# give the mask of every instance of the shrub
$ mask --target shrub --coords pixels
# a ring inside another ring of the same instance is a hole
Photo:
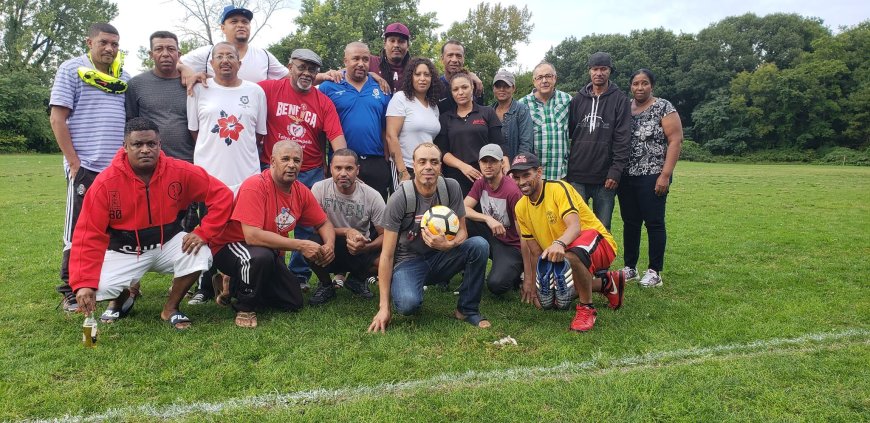
[[[817,160],[818,163],[840,165],[846,164],[847,165],[870,166],[870,148],[863,150],[856,150],[843,147],[834,147],[827,151],[822,157]]]
[[[681,160],[697,162],[712,162],[713,158],[710,152],[696,142],[688,139],[683,141],[681,150],[680,159]]]
[[[27,149],[27,141],[26,137],[7,131],[0,131],[0,153],[16,153],[25,152]]]

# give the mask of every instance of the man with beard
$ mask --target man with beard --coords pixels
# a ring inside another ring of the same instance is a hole
[[[390,98],[368,74],[370,51],[364,43],[353,42],[346,45],[344,59],[345,68],[342,81],[338,83],[327,81],[320,85],[319,89],[331,99],[339,115],[348,148],[359,154],[359,177],[369,186],[377,190],[385,201],[388,197],[392,187],[391,166],[386,153],[384,134],[386,111]]]
[[[289,78],[263,81],[259,83],[266,93],[268,134],[265,140],[263,153],[260,159],[262,163],[271,163],[271,152],[274,145],[281,140],[290,140],[301,146],[304,152],[302,164],[297,179],[309,189],[317,182],[325,178],[326,145],[320,140],[325,137],[334,151],[347,147],[340,120],[333,103],[327,96],[314,87],[315,78],[322,65],[321,57],[309,49],[296,49],[291,54],[290,60],[287,66],[290,70]],[[312,273],[299,253],[292,253],[289,267],[303,285],[304,290],[308,289],[307,282]],[[294,233],[295,238],[302,240],[311,236],[312,230],[304,225],[297,227]]]
[[[274,144],[270,168],[247,179],[243,184],[236,199],[230,222],[216,239],[212,248],[215,253],[215,265],[223,273],[231,277],[230,296],[238,300],[232,305],[236,311],[235,324],[240,327],[253,328],[257,326],[256,311],[265,308],[275,308],[282,311],[298,311],[303,304],[299,280],[284,265],[284,251],[298,251],[318,266],[327,266],[334,260],[335,230],[309,189],[298,180],[303,159],[303,149],[297,144],[287,139]],[[319,244],[311,241],[288,238],[289,232],[293,231],[297,224],[315,227],[324,244]]]
[[[67,184],[67,194],[60,276],[62,283],[55,289],[62,295],[62,310],[73,313],[78,308],[76,298],[69,285],[69,256],[74,230],[85,195],[98,173],[108,167],[124,140],[125,96],[129,76],[123,69],[123,55],[119,49],[119,35],[116,28],[106,23],[98,23],[90,26],[86,41],[88,53],[63,62],[58,69],[50,95],[50,125],[59,148],[63,155],[63,163]]]
[[[70,284],[75,291],[80,311],[86,314],[94,313],[96,301],[114,300],[100,318],[105,322],[113,322],[125,315],[118,307],[127,297],[131,282],[140,280],[146,272],[173,273],[174,278],[160,317],[176,329],[182,330],[190,326],[190,319],[178,310],[183,296],[203,271],[209,268],[213,259],[208,245],[224,227],[229,218],[232,205],[232,193],[225,185],[199,167],[164,155],[160,150],[160,136],[158,126],[146,118],[135,118],[126,123],[123,149],[117,152],[110,166],[98,175],[86,195],[72,244]],[[187,234],[176,221],[177,214],[188,209],[192,202],[205,202],[210,211],[199,227]]]
[[[589,71],[591,82],[581,89],[571,101],[569,126],[571,145],[566,179],[580,194],[584,202],[592,201],[592,207],[595,214],[609,231],[612,214],[614,208],[616,191],[624,168],[628,164],[632,121],[630,103],[627,97],[609,78],[613,70],[613,65],[610,53],[598,52],[590,56],[587,65]]]
[[[401,89],[403,85],[405,69],[410,58],[409,50],[410,44],[410,32],[404,24],[398,22],[394,22],[386,26],[383,34],[384,44],[380,56],[371,55],[368,70],[378,75],[388,83],[391,89],[391,93],[394,93]]]
[[[335,259],[327,268],[312,264],[312,269],[321,283],[310,300],[310,305],[321,305],[333,299],[336,294],[336,285],[342,285],[357,295],[367,299],[372,298],[367,279],[377,273],[377,263],[381,248],[384,230],[381,225],[385,204],[379,193],[359,179],[359,156],[351,149],[340,149],[333,154],[330,167],[332,178],[317,182],[312,189],[312,193],[326,213],[335,230]],[[316,234],[311,240],[320,244],[321,240]],[[350,272],[348,279],[344,278],[344,272]],[[334,279],[330,279],[330,273],[336,274]]]

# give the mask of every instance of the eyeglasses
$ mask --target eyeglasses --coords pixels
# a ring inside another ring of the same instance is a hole
[[[538,75],[534,77],[534,80],[537,81],[541,81],[546,79],[549,80],[554,80],[556,76],[555,74],[545,74],[543,75]]]
[[[214,55],[213,57],[216,61],[220,62],[225,60],[232,61],[238,60],[238,58],[235,54],[229,53],[227,54],[222,54]]]
[[[293,66],[301,73],[308,73],[316,75],[319,72],[320,68],[316,65],[294,64]]]

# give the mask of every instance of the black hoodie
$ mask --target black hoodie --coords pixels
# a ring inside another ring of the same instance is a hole
[[[630,103],[626,95],[613,83],[609,82],[608,89],[598,97],[592,93],[592,84],[590,83],[580,90],[571,101],[569,127],[571,142],[566,180],[569,182],[591,184],[603,184],[607,178],[619,182],[623,170],[628,162],[630,148],[631,114]]]

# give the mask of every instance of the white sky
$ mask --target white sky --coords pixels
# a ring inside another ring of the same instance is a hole
[[[727,17],[751,12],[761,16],[773,13],[796,13],[806,16],[818,17],[836,33],[840,26],[852,26],[870,18],[870,2],[851,0],[738,0],[700,1],[696,0],[646,1],[611,0],[607,1],[567,0],[553,0],[541,1],[491,0],[491,4],[527,6],[532,13],[532,23],[536,26],[530,36],[531,44],[519,46],[518,64],[527,70],[541,60],[548,49],[570,36],[578,38],[592,34],[629,33],[633,30],[662,27],[677,33],[695,33],[715,22]],[[121,47],[129,53],[126,69],[133,74],[138,73],[139,61],[135,56],[139,46],[148,46],[148,36],[157,29],[177,32],[183,13],[173,0],[142,1],[138,0],[117,0],[119,15],[113,22],[121,34]],[[253,44],[266,48],[297,29],[292,20],[298,15],[299,0],[291,0],[292,7],[273,14],[268,27],[259,32]],[[463,20],[472,6],[483,2],[476,0],[420,0],[421,12],[435,11],[443,32],[453,22]]]

